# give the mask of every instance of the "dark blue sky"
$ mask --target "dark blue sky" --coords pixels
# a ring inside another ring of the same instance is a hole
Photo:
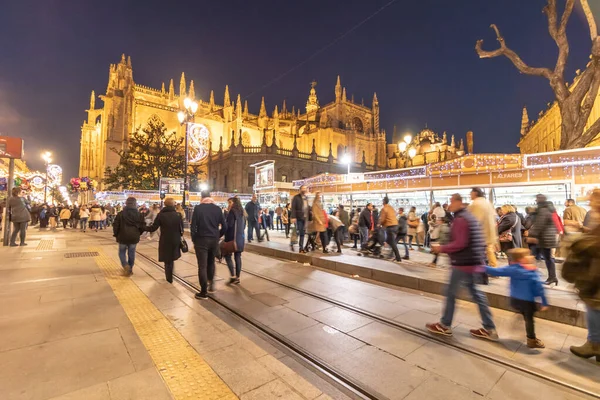
[[[161,82],[174,78],[177,89],[181,71],[195,81],[196,94],[205,100],[214,88],[217,102],[222,102],[224,86],[229,84],[232,95],[248,96],[251,111],[258,112],[261,94],[265,96],[269,113],[286,97],[288,106],[304,107],[312,78],[318,80],[317,93],[322,104],[332,101],[336,76],[340,74],[349,96],[370,105],[374,90],[380,101],[382,126],[391,138],[393,124],[403,131],[417,132],[427,124],[431,129],[463,137],[467,129],[475,132],[475,152],[517,152],[522,105],[527,104],[532,119],[554,99],[545,79],[520,75],[506,58],[480,60],[473,49],[477,39],[484,38],[487,50],[497,45],[489,23],[497,23],[510,46],[532,65],[554,66],[557,48],[547,33],[547,18],[541,13],[545,0],[480,1],[399,0],[331,47],[270,86],[260,89],[269,81],[293,67],[386,4],[390,0],[218,1],[99,1],[21,0],[4,2],[0,16],[0,132],[5,135],[20,136],[26,139],[27,161],[34,167],[41,168],[40,150],[53,150],[55,161],[64,166],[66,178],[78,174],[80,128],[92,88],[100,95],[106,88],[109,64],[118,62],[122,52],[132,56],[135,82],[159,88]],[[589,36],[580,10],[572,15],[568,31],[572,48],[567,75],[571,81],[575,69],[584,67],[589,55]]]

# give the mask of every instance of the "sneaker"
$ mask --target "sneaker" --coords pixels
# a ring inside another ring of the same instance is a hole
[[[448,327],[443,326],[442,324],[438,322],[439,323],[426,324],[426,328],[429,332],[445,336],[452,336],[452,329]]]
[[[213,293],[215,292],[214,285],[212,281],[209,281],[208,284],[208,289],[207,289],[209,293]]]
[[[477,329],[474,329],[470,330],[470,334],[475,337],[486,339],[492,341],[498,341],[499,337],[495,329],[486,330],[485,328],[481,328]]]
[[[208,295],[205,293],[197,292],[194,297],[197,299],[202,300],[206,300],[208,299]]]

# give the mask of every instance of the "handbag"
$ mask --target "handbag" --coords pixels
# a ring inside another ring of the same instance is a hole
[[[237,250],[237,245],[236,241],[237,233],[237,219],[234,214],[234,236],[233,240],[229,241],[222,241],[220,244],[221,255],[224,256],[232,254],[236,252]]]
[[[298,234],[297,229],[295,223],[292,229],[290,241],[290,244],[297,244],[298,242]]]
[[[512,242],[513,240],[512,229],[514,229],[518,221],[518,219],[517,219],[511,228],[505,231],[499,235],[499,241],[502,242]]]
[[[183,253],[187,253],[189,250],[189,248],[187,242],[183,236],[181,237],[180,248]]]

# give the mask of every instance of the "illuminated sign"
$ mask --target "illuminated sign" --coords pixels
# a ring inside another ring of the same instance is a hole
[[[52,184],[60,184],[62,180],[62,169],[59,165],[55,164],[50,164],[52,165],[49,165],[47,170],[49,183]]]
[[[270,162],[270,163],[255,167],[255,188],[257,189],[270,188],[274,186],[274,162]]]
[[[179,194],[183,193],[184,187],[184,183],[183,179],[179,178],[172,178],[160,177],[160,191],[166,194]]]
[[[188,163],[200,163],[206,160],[209,154],[210,138],[210,134],[205,125],[197,123],[188,123]]]
[[[4,136],[0,136],[0,157],[4,158],[21,159],[23,158],[23,140],[19,138],[10,137]]]

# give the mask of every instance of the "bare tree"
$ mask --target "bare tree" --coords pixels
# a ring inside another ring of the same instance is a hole
[[[566,0],[565,8],[559,20],[557,9],[556,0],[547,0],[547,4],[542,11],[547,15],[549,34],[555,42],[558,48],[558,57],[554,69],[543,67],[532,67],[525,63],[518,54],[508,47],[497,26],[493,23],[491,27],[495,32],[500,47],[493,51],[487,51],[482,49],[483,40],[478,40],[475,47],[480,58],[491,58],[503,55],[508,58],[521,73],[542,77],[546,78],[555,94],[562,120],[560,149],[570,149],[584,147],[592,141],[600,131],[600,119],[596,121],[586,130],[585,128],[600,87],[600,41],[596,24],[587,0],[579,0],[581,4],[589,26],[591,42],[591,59],[583,73],[577,77],[573,85],[569,87],[564,77],[565,68],[569,54],[569,44],[566,33],[566,27],[575,5],[575,0]]]

